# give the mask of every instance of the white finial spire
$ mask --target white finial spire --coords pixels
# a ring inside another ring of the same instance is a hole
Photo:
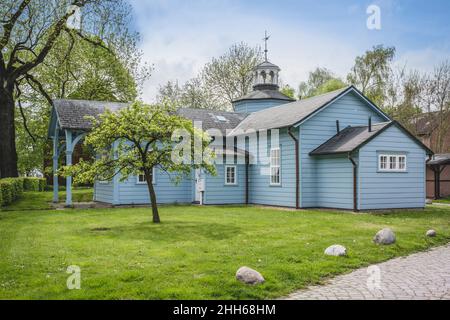
[[[268,45],[268,39],[269,41],[270,37],[267,33],[267,31],[265,31],[265,36],[263,40],[265,41],[265,60],[267,63],[268,59],[268,48],[267,43]]]

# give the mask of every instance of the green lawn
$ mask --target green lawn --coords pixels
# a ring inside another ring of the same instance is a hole
[[[16,201],[12,204],[6,207],[0,208],[0,211],[10,211],[33,210],[43,210],[52,208],[51,203],[53,199],[53,192],[26,192],[20,199]],[[74,188],[72,191],[72,196],[73,202],[88,202],[92,201],[93,197],[93,188]],[[59,193],[59,198],[61,202],[65,202],[66,192],[61,190]]]
[[[450,204],[450,197],[445,197],[447,198],[443,198],[438,200],[433,200],[434,204],[435,203]]]
[[[275,298],[311,284],[316,284],[333,275],[347,272],[355,268],[450,242],[450,208],[432,207],[424,211],[413,211],[384,215],[361,215],[330,211],[290,211],[252,207],[214,207],[169,206],[161,208],[162,225],[151,224],[151,211],[145,208],[51,211],[0,211],[0,299],[226,299],[252,299]],[[235,281],[235,270],[244,265],[257,269],[267,280],[261,286],[247,286]],[[398,243],[392,246],[378,246],[372,243],[373,235],[383,227],[391,227],[397,233]],[[66,270],[71,264],[81,267],[81,290],[67,290],[66,285]],[[344,258],[328,257],[322,253],[330,245],[339,243],[347,247],[350,256]],[[436,229],[439,236],[433,239],[425,238],[425,232],[431,228]]]

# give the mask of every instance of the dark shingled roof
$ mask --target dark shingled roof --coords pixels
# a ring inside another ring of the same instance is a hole
[[[412,124],[414,125],[417,135],[428,135],[430,134],[438,127],[439,123],[439,119],[440,115],[439,112],[431,112],[427,113],[424,113],[417,116],[412,120]]]
[[[282,93],[277,90],[254,90],[248,94],[233,101],[233,102],[237,102],[247,100],[253,100],[272,99],[288,101],[294,101],[296,100]]]
[[[431,150],[399,123],[395,120],[390,122],[378,123],[372,125],[372,130],[370,133],[367,126],[362,126],[348,127],[314,150],[309,154],[312,156],[326,155],[350,153],[358,149],[370,141],[390,127],[394,125],[402,131],[425,150],[430,155],[434,154],[432,150]]]
[[[219,129],[223,135],[227,135],[227,130],[232,130],[249,115],[245,113],[236,113],[232,112],[218,111],[207,109],[200,109],[182,108],[177,111],[179,115],[193,121],[202,121],[203,130],[205,131],[209,129]],[[225,118],[224,121],[219,120],[217,116]]]
[[[275,107],[263,110],[250,114],[234,131],[231,135],[237,134],[250,130],[264,130],[287,127],[296,124],[343,94],[354,87],[347,87],[332,92],[306,99],[301,100]]]
[[[372,131],[369,132],[368,126],[364,126],[348,127],[343,130],[339,133],[310,153],[310,155],[325,155],[347,153],[353,152],[357,149],[362,145],[385,129],[393,123],[391,122],[386,122],[372,125]]]
[[[92,116],[97,117],[108,109],[114,112],[129,105],[129,104],[124,103],[95,101],[75,100],[58,99],[53,101],[53,105],[58,116],[58,118],[61,129],[83,130],[84,131],[90,130],[92,126],[91,122],[85,116]]]

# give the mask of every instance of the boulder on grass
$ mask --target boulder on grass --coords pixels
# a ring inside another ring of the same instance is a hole
[[[264,282],[265,280],[263,276],[258,272],[257,271],[247,267],[242,267],[237,271],[236,275],[236,279],[246,284],[253,285],[259,284]]]
[[[435,230],[429,230],[428,232],[427,230],[426,236],[429,237],[436,237],[437,233]]]
[[[394,233],[391,229],[387,228],[385,228],[377,233],[374,238],[373,241],[377,244],[388,245],[392,244],[396,242],[396,237]]]
[[[347,251],[345,247],[341,245],[332,245],[325,250],[325,255],[334,256],[345,256],[347,255]]]

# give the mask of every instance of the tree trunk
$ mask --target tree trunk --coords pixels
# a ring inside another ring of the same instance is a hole
[[[146,170],[144,170],[144,172],[146,179],[150,197],[152,209],[153,217],[153,223],[160,223],[160,219],[157,204],[156,194],[154,189],[153,182],[153,175],[149,173],[153,171],[154,170],[150,170],[150,172]]]
[[[13,177],[18,177],[16,146],[15,143],[15,124],[14,113],[15,109],[14,98],[14,86],[0,79],[0,178]]]

